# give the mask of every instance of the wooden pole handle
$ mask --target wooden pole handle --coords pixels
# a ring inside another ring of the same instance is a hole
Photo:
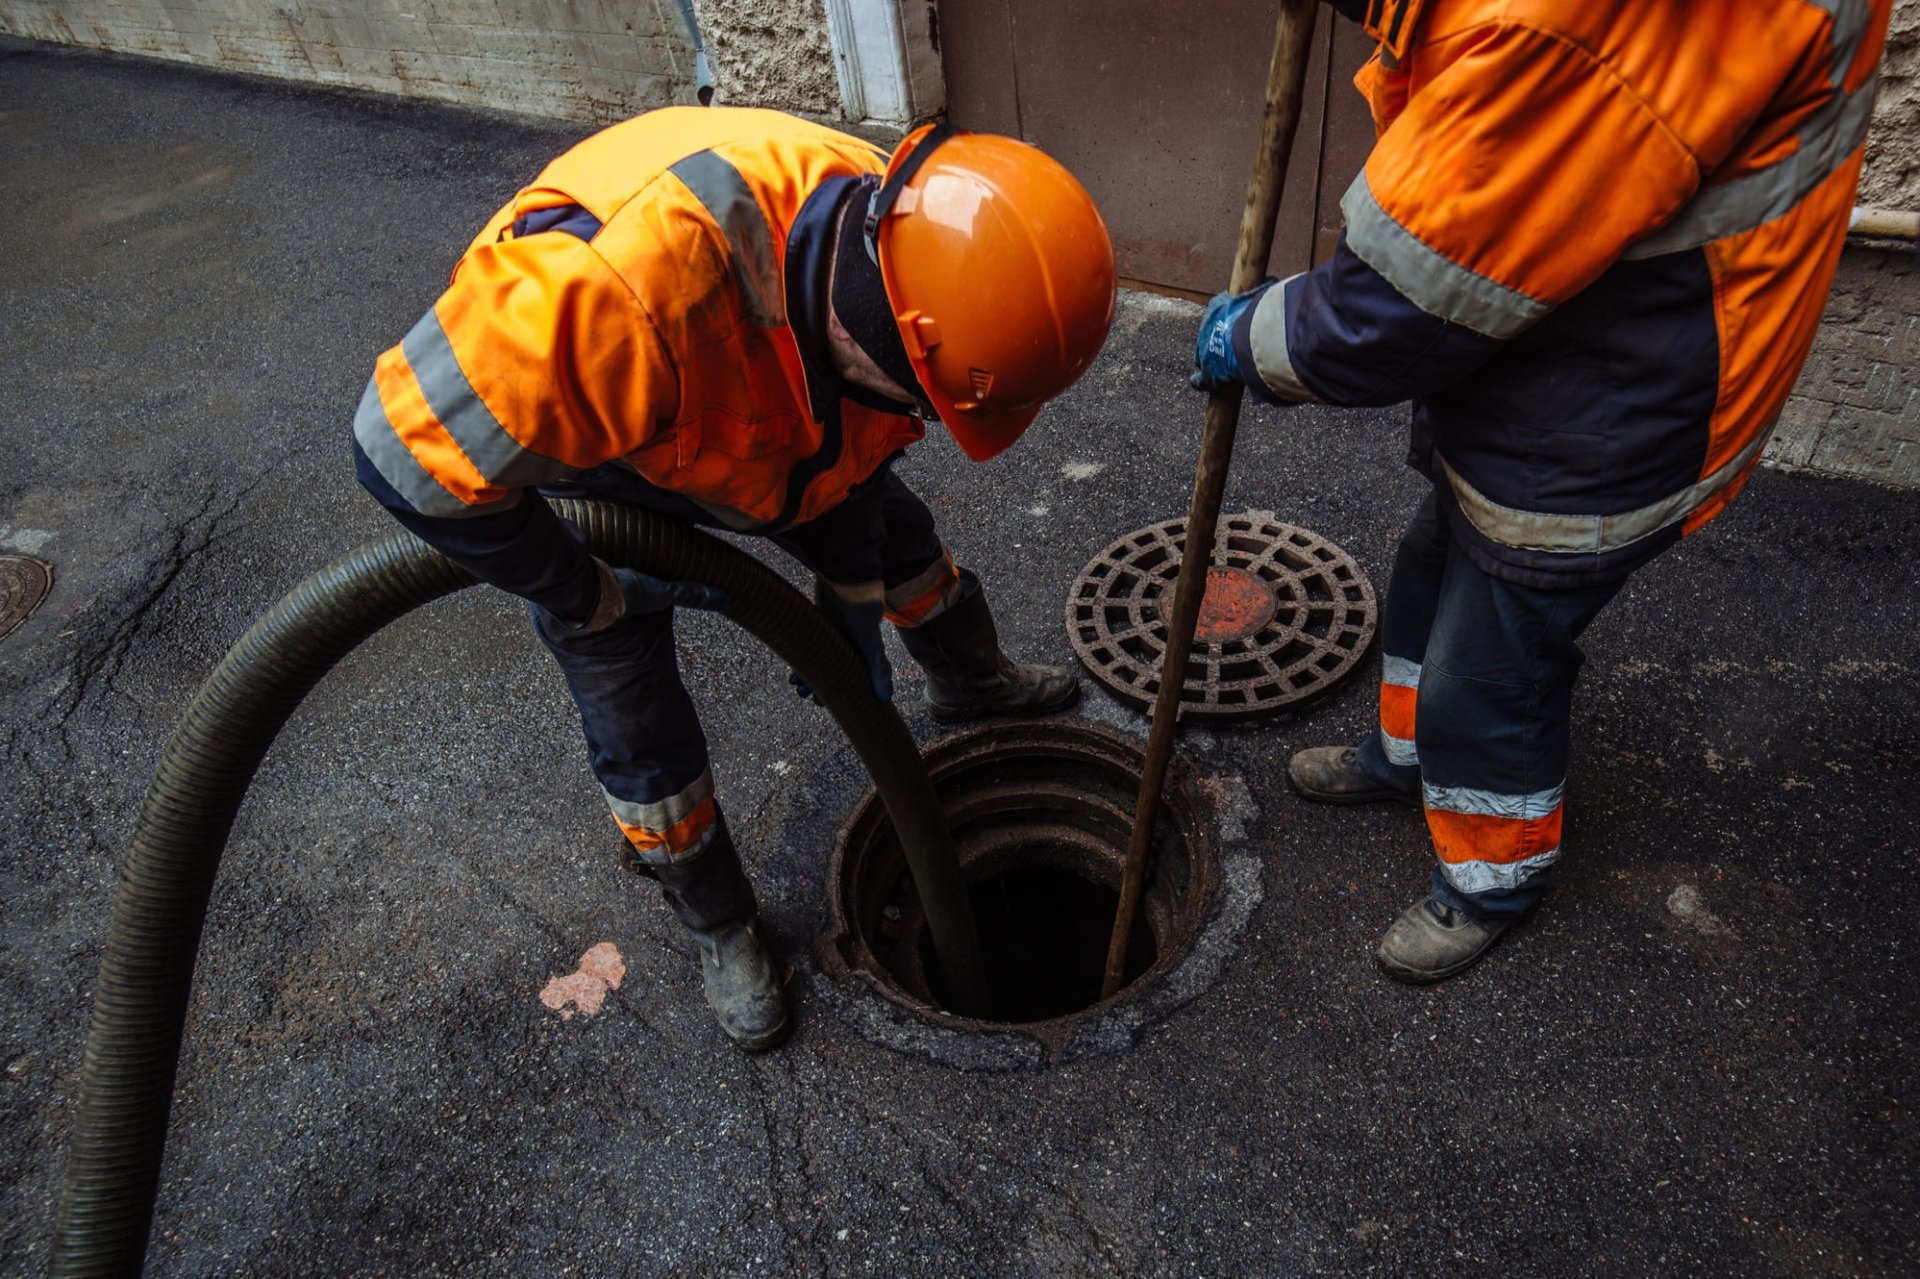
[[[1132,831],[1103,979],[1102,999],[1115,994],[1124,977],[1125,959],[1142,891],[1148,852],[1176,736],[1180,706],[1242,402],[1243,387],[1235,385],[1210,392],[1202,448],[1186,527],[1183,552]],[[1269,68],[1259,140],[1249,180],[1229,289],[1236,294],[1250,290],[1263,278],[1270,255],[1283,182],[1301,110],[1317,0],[1282,0]]]

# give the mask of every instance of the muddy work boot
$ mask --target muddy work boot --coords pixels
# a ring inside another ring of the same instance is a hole
[[[969,570],[961,569],[962,597],[946,610],[921,626],[900,629],[901,640],[928,677],[926,699],[930,716],[940,723],[959,723],[988,718],[1043,715],[1065,709],[1076,701],[1080,691],[1076,675],[1069,668],[1015,663],[1001,651],[992,614],[977,580]]]
[[[702,975],[705,997],[725,1033],[744,1051],[755,1052],[775,1048],[788,1037],[790,1021],[774,959],[760,937],[756,922],[726,924],[710,930],[691,930],[702,953]]]
[[[1472,917],[1430,896],[1406,910],[1384,933],[1376,954],[1377,964],[1386,975],[1404,983],[1419,985],[1435,984],[1461,972],[1482,958],[1513,920]]]
[[[790,1020],[777,967],[757,928],[757,900],[722,818],[708,847],[672,863],[632,867],[660,883],[668,903],[699,946],[705,997],[725,1033],[744,1051],[760,1051],[778,1046],[789,1034]]]
[[[1337,805],[1355,805],[1378,801],[1391,801],[1415,808],[1422,807],[1418,789],[1405,789],[1374,775],[1360,764],[1360,751],[1351,747],[1315,747],[1296,753],[1288,762],[1286,777],[1289,787],[1303,798],[1319,803]]]

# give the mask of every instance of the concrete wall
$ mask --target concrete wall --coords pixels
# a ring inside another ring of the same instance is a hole
[[[0,0],[0,33],[258,73],[534,114],[590,120],[615,120],[654,106],[693,99],[694,48],[673,0]]]

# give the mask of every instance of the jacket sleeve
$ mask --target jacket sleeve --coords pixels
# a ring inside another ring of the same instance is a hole
[[[561,229],[474,246],[462,261],[448,290],[396,347],[381,355],[354,420],[355,466],[363,485],[407,527],[480,578],[572,620],[590,615],[598,587],[590,559],[572,533],[530,489],[625,455],[669,425],[677,407],[677,382],[672,364],[643,305],[584,240]]]
[[[1700,182],[1699,160],[1649,107],[1585,49],[1553,33],[1501,22],[1459,37],[1471,44],[1412,94],[1341,201],[1348,229],[1329,261],[1269,292],[1243,316],[1234,337],[1243,368],[1254,369],[1271,399],[1381,405],[1419,396],[1465,376],[1600,275],[1629,245],[1667,222],[1692,197]]]

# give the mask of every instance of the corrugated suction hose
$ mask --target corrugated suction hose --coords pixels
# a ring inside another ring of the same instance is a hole
[[[130,837],[99,970],[50,1272],[57,1276],[129,1275],[141,1269],[151,1221],[197,950],[209,896],[231,824],[267,747],[309,690],[349,651],[410,610],[472,584],[474,578],[410,534],[400,533],[362,548],[308,578],[267,613],[234,645],[190,703],[163,754]],[[913,739],[892,707],[875,699],[862,661],[849,643],[803,595],[754,558],[690,526],[634,508],[599,502],[559,501],[556,510],[581,530],[592,553],[662,578],[721,586],[733,600],[725,615],[754,634],[809,683],[837,720],[868,769],[907,850],[944,973],[976,1014],[987,1009],[978,938],[943,814]]]

